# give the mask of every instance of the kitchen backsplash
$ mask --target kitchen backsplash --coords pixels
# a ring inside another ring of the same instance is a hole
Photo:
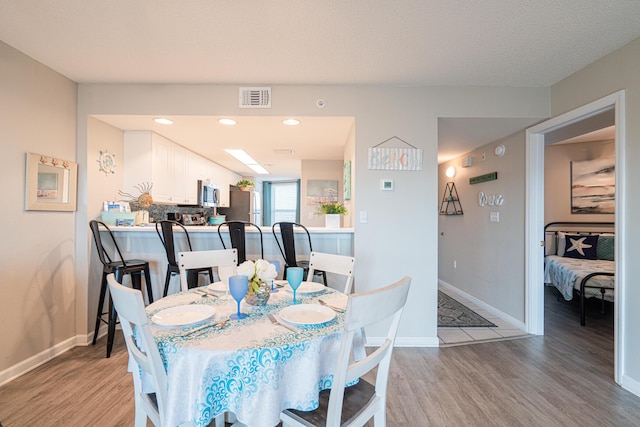
[[[176,212],[189,214],[192,213],[202,213],[206,218],[211,215],[214,215],[214,208],[190,207],[179,207],[174,205],[158,204],[153,204],[148,208],[150,221],[153,222],[159,221],[167,219],[167,213],[176,213]],[[139,205],[135,202],[131,202],[131,210],[136,211],[140,209]]]

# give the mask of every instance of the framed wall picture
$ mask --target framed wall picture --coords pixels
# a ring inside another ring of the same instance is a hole
[[[307,205],[316,205],[325,203],[336,202],[338,201],[338,180],[307,180]]]
[[[25,206],[25,210],[64,211],[75,211],[77,196],[77,163],[39,154],[26,153]]]
[[[344,161],[343,172],[343,184],[344,196],[344,200],[351,200],[351,160]]]
[[[571,161],[571,214],[613,214],[615,211],[615,158],[606,158],[583,161]]]

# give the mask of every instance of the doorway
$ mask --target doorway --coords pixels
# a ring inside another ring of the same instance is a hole
[[[528,333],[542,335],[544,331],[543,241],[544,213],[544,157],[545,135],[611,109],[615,111],[615,148],[616,170],[615,224],[616,282],[614,293],[614,300],[615,382],[620,384],[624,360],[624,323],[625,267],[624,235],[625,231],[625,213],[623,209],[625,198],[624,178],[625,174],[624,166],[625,134],[624,90],[613,94],[529,128],[526,132],[526,185],[525,208],[525,321]]]

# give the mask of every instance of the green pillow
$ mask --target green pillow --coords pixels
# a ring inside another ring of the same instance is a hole
[[[598,238],[597,251],[597,259],[604,260],[614,261],[614,242],[615,236],[604,236],[600,235]]]

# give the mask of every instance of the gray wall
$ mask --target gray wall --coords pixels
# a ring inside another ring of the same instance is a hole
[[[640,392],[640,352],[640,342],[638,330],[640,323],[640,286],[637,279],[640,275],[640,249],[633,243],[640,239],[640,222],[636,220],[640,207],[640,193],[636,190],[640,179],[640,142],[640,77],[640,39],[637,39],[552,86],[551,91],[551,103],[552,115],[556,116],[623,89],[626,93],[626,137],[624,143],[624,168],[626,175],[622,182],[616,183],[618,191],[624,187],[624,211],[617,213],[626,217],[626,246],[621,249],[621,256],[627,259],[623,273],[626,278],[625,315],[624,321],[626,326],[622,331],[625,336],[625,345],[622,356],[625,362],[621,372],[623,385],[634,388],[636,393]],[[622,197],[618,192],[617,197]]]
[[[439,229],[439,238],[438,276],[440,280],[480,300],[519,321],[524,322],[525,291],[524,284],[524,193],[525,187],[524,158],[524,131],[487,145],[462,156],[439,165],[438,172],[439,181],[438,208],[447,182],[454,181],[463,209],[463,215],[440,215],[438,223]],[[479,206],[479,192],[490,196],[501,195],[504,201],[501,206]],[[497,180],[471,185],[468,179],[492,172],[498,172]],[[494,155],[494,148],[501,143],[507,148],[502,158]],[[451,180],[444,174],[449,165],[457,169],[457,175]],[[472,156],[472,167],[461,168],[462,159]],[[499,222],[490,222],[490,212],[499,213]]]
[[[593,141],[580,143],[552,145],[545,147],[544,159],[545,205],[545,224],[556,221],[614,222],[614,215],[602,214],[595,215],[571,214],[571,189],[570,162],[615,157],[615,146],[614,141]]]
[[[14,375],[11,367],[45,351],[54,354],[75,344],[75,296],[76,286],[75,263],[75,213],[68,212],[24,211],[25,173],[26,152],[36,153],[76,162],[76,84],[0,41],[0,145],[2,149],[2,166],[0,170],[3,186],[3,205],[4,227],[0,245],[0,336],[2,340],[0,347],[0,383]]]
[[[274,106],[270,111],[239,109],[237,105],[237,86],[203,85],[117,85],[83,84],[79,86],[78,149],[81,153],[88,144],[87,121],[92,114],[141,114],[214,115],[221,114],[246,115],[351,116],[355,118],[354,175],[353,193],[357,195],[357,202],[352,208],[357,219],[360,211],[368,211],[368,224],[355,223],[355,254],[358,260],[356,272],[359,290],[375,289],[408,275],[413,278],[411,293],[399,331],[399,343],[411,345],[437,345],[437,211],[434,205],[440,191],[437,184],[437,117],[492,117],[497,118],[548,117],[548,88],[410,88],[354,86],[276,86],[272,87]],[[367,170],[367,149],[394,135],[424,150],[424,169],[419,171],[406,172]],[[79,242],[88,241],[86,226],[87,217],[79,212],[77,233]],[[384,178],[394,179],[394,191],[380,191],[380,181]],[[87,281],[88,274],[79,272],[79,285],[86,288],[97,284]],[[327,99],[327,106],[321,110],[314,106],[318,98]],[[368,331],[368,337],[378,337],[378,329]],[[78,265],[85,266],[82,254],[78,252]],[[94,159],[85,158],[88,165]]]

